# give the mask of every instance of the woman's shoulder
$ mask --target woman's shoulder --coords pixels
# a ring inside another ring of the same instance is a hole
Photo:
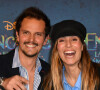
[[[98,63],[92,62],[92,64],[94,67],[96,71],[99,75],[100,77],[100,63]]]
[[[100,90],[100,63],[98,63],[92,62],[92,63],[94,70],[94,77],[96,77],[97,75],[98,80],[99,80],[95,89],[95,90]],[[97,88],[98,86],[98,89]]]
[[[100,63],[92,62],[92,65],[96,67],[100,68]]]

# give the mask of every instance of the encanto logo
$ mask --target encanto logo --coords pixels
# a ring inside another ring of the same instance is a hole
[[[91,57],[94,62],[99,62],[100,64],[100,37],[97,36],[96,33],[87,33],[86,37],[85,42],[87,46],[87,48],[90,53]]]
[[[1,31],[0,29],[0,31],[3,33],[0,33],[1,34],[0,37],[0,54],[5,54],[7,51],[15,48],[15,41],[14,43],[15,37],[14,39],[13,35],[7,35],[10,33],[15,29],[15,26],[16,22],[10,23],[12,22],[7,21],[3,21],[2,26],[0,26]]]

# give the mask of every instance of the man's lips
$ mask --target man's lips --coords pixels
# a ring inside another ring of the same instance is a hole
[[[38,46],[38,44],[33,42],[24,42],[25,45],[30,48],[34,48],[34,47]]]

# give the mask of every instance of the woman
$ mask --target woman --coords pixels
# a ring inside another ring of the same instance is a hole
[[[89,54],[86,48],[86,45],[84,41],[86,36],[86,29],[82,23],[72,20],[64,20],[54,25],[52,29],[51,36],[50,34],[51,40],[54,46],[53,47],[51,58],[51,70],[47,77],[43,86],[44,86],[44,90],[100,90],[99,85],[100,74],[99,69],[100,69],[98,64],[92,62],[90,58]]]

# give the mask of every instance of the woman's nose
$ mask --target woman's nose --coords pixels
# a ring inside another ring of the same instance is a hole
[[[66,45],[67,47],[71,47],[71,41],[70,40],[66,40]]]

